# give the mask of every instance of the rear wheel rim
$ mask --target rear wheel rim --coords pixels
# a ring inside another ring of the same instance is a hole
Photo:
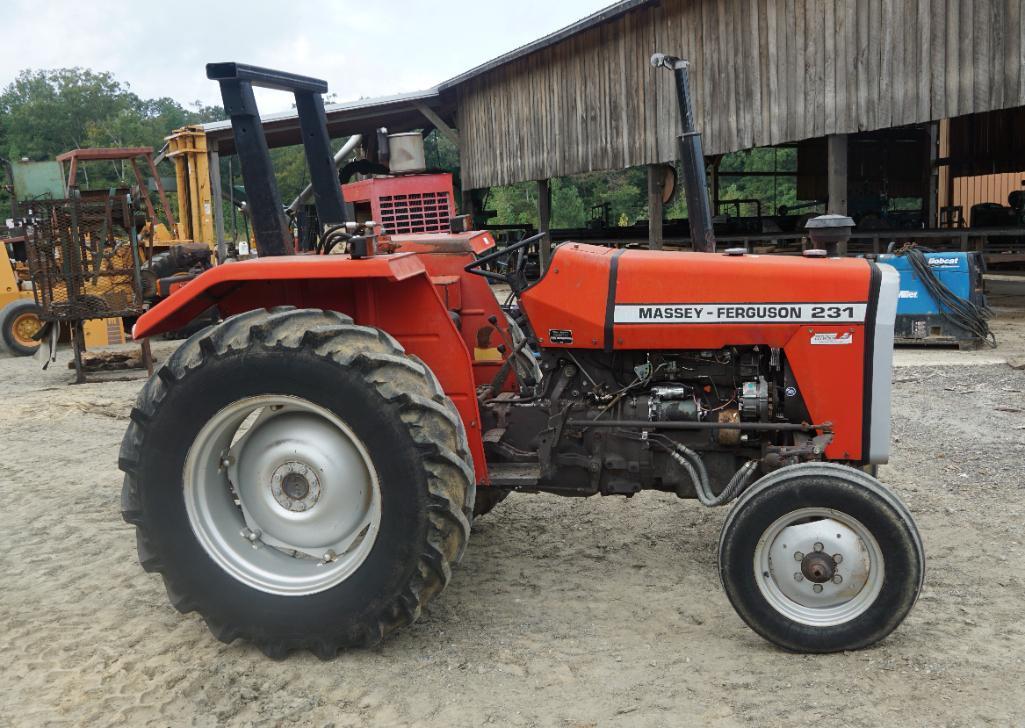
[[[11,327],[11,332],[15,342],[24,347],[30,348],[40,345],[33,337],[38,331],[42,323],[35,312],[26,312],[16,316],[12,322]]]
[[[287,395],[263,395],[239,400],[221,409],[199,430],[186,458],[183,475],[184,495],[189,522],[201,546],[215,563],[243,584],[265,592],[289,596],[300,596],[325,591],[345,581],[364,563],[376,540],[381,520],[381,497],[378,477],[366,447],[346,423],[330,411],[307,400]]]
[[[885,574],[885,563],[881,548],[869,529],[856,518],[835,509],[812,507],[793,511],[778,518],[763,533],[754,550],[754,569],[756,582],[763,597],[776,612],[793,621],[813,627],[834,627],[854,620],[870,608],[881,592]]]

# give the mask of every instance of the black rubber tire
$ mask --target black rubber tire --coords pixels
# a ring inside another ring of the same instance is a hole
[[[353,324],[348,317],[332,311],[287,309],[241,313],[188,339],[150,379],[139,396],[120,450],[119,466],[125,473],[121,504],[124,520],[136,526],[138,555],[144,569],[161,574],[171,602],[182,614],[198,610],[215,636],[226,643],[240,638],[254,642],[266,655],[279,659],[296,649],[308,649],[324,660],[334,657],[342,647],[374,645],[394,630],[417,620],[424,606],[446,586],[467,542],[474,504],[475,480],[463,423],[432,372],[383,331]],[[210,558],[193,533],[182,494],[182,465],[201,426],[224,406],[243,397],[269,393],[299,396],[330,410],[346,421],[368,450],[381,484],[382,511],[379,534],[365,562],[341,584],[313,595],[283,596],[256,590],[233,578]]]
[[[895,494],[863,471],[831,463],[808,463],[782,468],[764,477],[741,496],[731,510],[723,527],[719,547],[719,572],[726,594],[739,615],[755,632],[776,645],[795,652],[824,653],[864,648],[886,637],[904,620],[920,594],[924,578],[925,557],[920,537],[910,514]],[[791,620],[774,609],[764,597],[755,579],[754,554],[756,545],[767,528],[785,513],[809,506],[834,508],[859,520],[876,538],[884,556],[885,572],[881,592],[864,613],[841,625],[826,627],[810,626]]]
[[[26,298],[11,302],[0,311],[0,334],[4,343],[12,353],[22,356],[31,356],[39,349],[39,341],[33,346],[28,346],[18,340],[14,333],[13,327],[17,318],[28,313],[33,313],[38,317],[41,313],[39,306],[32,300]]]

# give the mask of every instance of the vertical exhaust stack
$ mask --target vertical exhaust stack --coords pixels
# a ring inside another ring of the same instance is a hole
[[[270,156],[253,91],[253,86],[293,92],[318,216],[321,224],[345,223],[344,206],[331,153],[322,94],[328,90],[327,81],[233,62],[208,64],[206,68],[208,78],[219,82],[225,109],[231,120],[258,251],[260,256],[290,255],[294,250],[279,192],[273,173]]]
[[[672,56],[656,53],[650,59],[651,65],[656,68],[663,67],[673,70],[682,128],[679,138],[679,155],[686,199],[692,244],[697,252],[715,252],[716,242],[706,184],[706,174],[700,134],[695,128],[689,85],[689,61]]]

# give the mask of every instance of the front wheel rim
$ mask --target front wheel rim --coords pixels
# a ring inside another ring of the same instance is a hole
[[[329,410],[299,397],[283,395],[263,395],[241,399],[221,409],[200,429],[186,457],[183,478],[186,511],[195,536],[210,558],[237,580],[260,591],[287,596],[301,596],[328,590],[349,578],[366,561],[380,529],[381,497],[378,477],[366,447],[347,424]]]
[[[764,531],[756,546],[753,561],[756,582],[763,597],[776,612],[795,622],[814,627],[834,627],[854,620],[870,608],[881,592],[885,574],[885,564],[881,548],[870,530],[854,517],[835,509],[811,507],[790,512],[777,519]]]
[[[27,312],[17,316],[12,323],[11,329],[14,340],[23,347],[35,347],[40,344],[33,337],[38,331],[41,325],[41,322],[37,314],[31,312]]]

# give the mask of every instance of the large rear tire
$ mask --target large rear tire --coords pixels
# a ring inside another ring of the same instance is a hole
[[[832,463],[808,463],[782,468],[761,479],[738,499],[723,525],[719,549],[719,571],[726,594],[742,619],[757,633],[775,644],[792,651],[819,653],[864,648],[886,637],[906,618],[922,589],[925,561],[923,546],[909,511],[895,495],[866,472]]]
[[[226,643],[242,637],[277,659],[303,647],[328,660],[342,647],[374,645],[392,631],[417,619],[425,605],[445,587],[465,547],[474,504],[475,482],[463,423],[430,370],[383,331],[353,324],[349,317],[330,311],[277,309],[240,314],[190,337],[153,376],[141,392],[122,444],[119,463],[125,475],[122,497],[123,519],[136,526],[139,558],[144,569],[161,573],[172,604],[183,613],[199,611],[214,635]]]
[[[21,356],[31,356],[39,349],[40,342],[32,338],[43,324],[40,318],[40,309],[33,300],[23,298],[12,302],[0,311],[0,336],[8,348],[14,353]]]

